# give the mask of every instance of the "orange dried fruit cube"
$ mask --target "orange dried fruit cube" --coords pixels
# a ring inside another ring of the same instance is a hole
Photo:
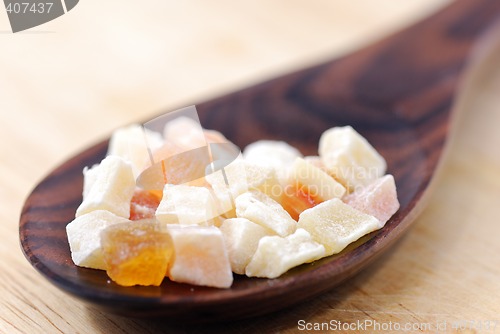
[[[142,220],[139,221],[116,224],[107,228],[101,232],[101,247],[108,276],[119,285],[127,286],[140,285],[150,285],[159,286],[163,280],[166,274],[168,266],[173,256],[173,246],[171,238],[168,233],[160,231],[158,226],[155,220]]]
[[[313,196],[302,186],[289,185],[284,188],[284,191],[281,197],[280,202],[283,207],[290,215],[294,220],[298,221],[300,214],[304,211],[308,209],[313,207],[322,202],[322,200],[319,200]]]
[[[305,210],[310,208],[326,200],[334,198],[342,198],[347,190],[344,187],[329,175],[322,170],[311,163],[301,158],[296,158],[290,170],[288,184],[281,199],[282,204],[292,217],[297,220],[299,215]]]
[[[207,183],[204,179],[206,167],[211,163],[208,146],[200,147],[186,151],[180,151],[170,143],[166,143],[165,145],[153,153],[153,163],[141,173],[137,179],[137,185],[143,189],[154,190],[162,190],[165,184],[176,184],[174,185],[186,184],[198,186],[203,186]]]
[[[154,218],[156,210],[161,200],[162,196],[161,192],[138,189],[137,188],[134,192],[131,202],[130,209],[130,217],[129,219],[134,221],[143,219]]]

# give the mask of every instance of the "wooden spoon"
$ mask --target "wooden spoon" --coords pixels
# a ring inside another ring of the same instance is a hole
[[[20,218],[20,240],[27,259],[40,273],[61,289],[103,310],[123,315],[172,319],[187,319],[191,322],[233,319],[259,315],[287,307],[326,291],[365,267],[399,238],[419,213],[445,149],[455,100],[466,71],[470,67],[474,46],[481,41],[500,16],[500,0],[460,0],[440,12],[409,28],[349,56],[290,74],[198,105],[201,121],[205,127],[219,130],[241,147],[261,138],[284,140],[297,147],[306,155],[315,155],[320,134],[332,126],[351,125],[369,140],[388,161],[388,170],[395,176],[401,208],[383,229],[364,238],[341,253],[310,264],[301,266],[274,280],[237,277],[231,289],[216,289],[173,283],[167,280],[159,287],[121,287],[109,281],[105,272],[77,267],[71,261],[65,226],[73,219],[75,211],[81,200],[83,167],[99,162],[106,154],[108,142],[102,142],[70,159],[52,172],[36,187],[27,199]]]

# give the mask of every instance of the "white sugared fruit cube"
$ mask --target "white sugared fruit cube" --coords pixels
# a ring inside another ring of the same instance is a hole
[[[299,215],[298,227],[306,230],[312,235],[313,239],[321,244],[325,247],[327,256],[340,252],[348,245],[363,236],[375,230],[379,229],[381,225],[377,218],[361,212],[344,203],[339,199],[331,199],[304,211]]]
[[[224,243],[222,232],[217,227],[186,226],[174,225],[168,225],[168,231],[172,238],[174,250],[174,259],[168,271],[168,276],[172,281],[191,284],[221,288],[227,288],[231,286],[233,279],[229,258]]]
[[[201,225],[207,226],[212,224],[214,218],[218,216],[216,204],[208,188],[184,185],[174,185],[168,184],[164,187],[162,199],[156,211],[156,218],[164,224]]]
[[[244,193],[253,190],[257,190],[265,193],[275,199],[279,198],[281,194],[281,186],[276,176],[276,173],[273,168],[260,166],[251,163],[238,158],[224,168],[206,176],[206,179],[211,186],[221,208],[221,214],[235,209],[233,206],[235,198]]]
[[[263,227],[244,218],[231,218],[224,221],[220,227],[220,229],[223,235],[231,264],[232,271],[237,274],[245,274],[245,269],[255,252],[257,248],[260,239],[265,236],[274,234],[273,232]]]
[[[80,216],[76,218],[66,226],[66,230],[70,247],[72,260],[78,266],[96,269],[106,270],[106,267],[101,250],[100,241],[100,232],[109,226],[120,223],[129,222],[129,220],[125,218],[117,216],[108,211],[102,210],[97,210]]]
[[[325,172],[301,158],[297,158],[294,162],[290,171],[289,183],[297,189],[300,189],[312,197],[321,201],[328,200],[334,198],[342,198],[346,192],[346,189],[338,182]]]
[[[388,174],[376,180],[367,186],[359,189],[355,192],[349,195],[344,199],[345,203],[360,211],[375,217],[380,221],[382,227],[399,208],[399,203],[397,196],[395,181],[392,175]]]
[[[203,129],[198,121],[186,116],[181,116],[170,121],[166,124],[163,132],[165,141],[175,145],[185,150],[192,149],[199,147],[205,146],[209,143],[218,143],[229,142],[220,132],[213,130],[209,130]]]
[[[324,171],[326,171],[326,169],[320,157],[318,156],[305,156],[303,159],[307,162],[320,169]]]
[[[292,268],[302,264],[312,262],[325,256],[325,250],[324,246],[314,241],[306,230],[298,228],[295,233],[284,238],[277,236],[265,236],[259,242],[257,250],[246,268],[246,275],[250,277],[255,277],[276,278]]]
[[[99,169],[99,164],[96,164],[91,167],[84,167],[83,172],[83,190],[82,195],[84,200],[86,198],[90,190],[95,182],[96,181]]]
[[[352,191],[358,187],[366,185],[385,174],[386,169],[386,163],[383,157],[369,144],[367,140],[358,133],[350,126],[332,128],[324,132],[320,138],[319,147],[319,154],[328,172]]]
[[[121,157],[115,156],[107,156],[99,165],[91,187],[76,212],[76,217],[97,210],[106,210],[119,216],[126,218],[130,217],[130,204],[136,185],[131,165]]]
[[[287,172],[295,159],[303,155],[295,148],[283,141],[261,140],[250,144],[244,149],[243,154],[245,160],[261,166],[270,167],[274,168],[280,181],[286,181],[287,176]]]
[[[137,178],[142,170],[150,164],[148,149],[148,146],[153,151],[157,149],[163,145],[163,140],[161,134],[148,130],[137,124],[134,124],[114,131],[110,140],[108,151],[108,155],[118,155],[131,163],[134,175],[134,178]]]
[[[256,191],[251,191],[243,194],[237,197],[235,201],[237,218],[245,218],[253,222],[273,231],[280,236],[284,237],[295,232],[298,223],[287,213],[279,203],[263,193]]]

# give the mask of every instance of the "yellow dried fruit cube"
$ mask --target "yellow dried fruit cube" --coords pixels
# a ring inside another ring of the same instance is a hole
[[[327,256],[340,252],[348,245],[366,234],[371,232],[380,228],[381,224],[378,219],[374,217],[361,212],[344,203],[340,200],[335,198],[324,202],[302,212],[299,217],[298,228],[302,228],[308,231],[314,239],[325,247]]]
[[[126,286],[141,285],[146,286],[150,285],[159,286],[162,282],[166,274],[168,266],[173,255],[173,246],[172,241],[168,233],[162,231],[155,220],[148,219],[112,225],[108,227],[101,232],[101,248],[108,276],[119,285]]]

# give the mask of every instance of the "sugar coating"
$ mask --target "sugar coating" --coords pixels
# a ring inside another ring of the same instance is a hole
[[[274,234],[273,232],[263,227],[244,218],[231,218],[225,220],[220,227],[220,229],[223,235],[231,264],[232,271],[237,274],[245,274],[245,269],[255,252],[257,248],[260,239],[264,236]]]
[[[381,223],[380,227],[383,227],[390,218],[400,207],[397,197],[396,187],[393,175],[388,174],[376,180],[367,186],[358,190],[344,198],[344,202],[356,209],[377,218]]]
[[[93,179],[86,195],[76,212],[77,217],[95,210],[106,210],[124,218],[128,218],[130,214],[130,204],[135,188],[135,181],[131,165],[127,161],[120,157],[116,156],[108,156],[102,160],[95,173],[91,173]]]
[[[276,199],[281,195],[281,187],[277,178],[276,173],[272,167],[264,167],[245,161],[241,157],[232,162],[223,169],[215,172],[206,176],[206,179],[211,186],[218,201],[221,213],[234,211],[234,202],[235,198],[244,193],[253,190],[258,190]]]
[[[274,169],[280,181],[285,182],[288,176],[288,171],[295,159],[302,156],[299,150],[298,150],[284,141],[262,140],[251,143],[244,148],[243,155],[245,160],[264,167],[270,167]]]
[[[96,164],[91,167],[84,167],[83,172],[83,179],[84,181],[83,186],[83,190],[82,195],[83,199],[86,199],[90,190],[97,179],[97,177],[99,174],[99,164]]]
[[[163,133],[165,141],[175,145],[184,150],[193,149],[198,147],[205,146],[209,143],[218,143],[227,142],[227,140],[220,132],[213,130],[207,130],[202,128],[199,122],[189,117],[181,116],[170,121],[165,125]]]
[[[311,262],[321,258],[325,255],[325,248],[320,244],[314,241],[306,230],[299,228],[292,234],[286,237],[274,236],[265,236],[259,241],[257,250],[246,268],[246,275],[250,277],[255,277],[276,278],[292,268],[302,264]]]
[[[103,257],[101,249],[101,239],[100,234],[102,230],[112,225],[121,223],[130,222],[128,219],[115,215],[109,211],[101,210],[97,210],[80,216],[76,218],[66,226],[66,230],[70,247],[72,260],[78,266],[96,269],[106,270],[106,266]]]
[[[273,231],[280,236],[284,237],[295,232],[297,224],[278,202],[266,195],[257,191],[253,191],[242,194],[235,199],[236,209],[236,215],[240,218],[245,218],[264,227]]]
[[[319,143],[319,153],[323,163],[331,175],[332,175],[345,186],[352,191],[359,187],[364,186],[385,174],[386,167],[386,163],[384,159],[370,144],[367,140],[358,133],[350,126],[332,128],[324,132],[321,137]]]
[[[222,232],[217,227],[183,226],[173,226],[169,225],[168,230],[173,242],[174,248],[174,260],[168,272],[168,276],[172,281],[197,285],[225,288],[230,287],[233,281],[230,262],[224,243]]]
[[[355,241],[364,235],[380,228],[380,222],[374,217],[361,212],[344,203],[339,199],[335,198],[324,202],[302,212],[299,217],[298,228],[302,228],[308,231],[312,235],[313,239],[321,244],[325,246],[327,256],[340,252],[349,244]]]
[[[108,155],[114,155],[119,156],[131,163],[134,175],[134,179],[136,179],[149,162],[148,146],[153,151],[157,149],[163,145],[163,139],[160,134],[144,128],[136,123],[131,125],[114,131],[111,137],[108,150]]]
[[[327,171],[320,157],[318,156],[305,156],[303,159],[307,162],[320,169],[326,172]]]
[[[162,199],[156,211],[156,218],[161,222],[165,224],[180,224],[187,225],[191,224],[202,225],[212,225],[212,219],[218,216],[215,202],[208,188],[184,185],[174,185],[168,184],[164,187]]]

